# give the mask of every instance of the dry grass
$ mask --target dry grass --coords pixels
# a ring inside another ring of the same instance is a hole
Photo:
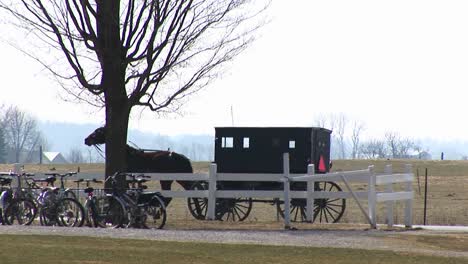
[[[364,169],[373,164],[376,172],[382,172],[385,164],[392,164],[395,172],[401,172],[405,163],[412,163],[415,175],[418,169],[420,177],[416,177],[413,185],[415,192],[415,201],[413,207],[413,214],[414,224],[423,224],[424,190],[424,173],[426,167],[429,173],[428,184],[427,224],[442,225],[468,225],[468,161],[430,161],[408,160],[336,160],[333,166],[333,171]],[[274,229],[282,227],[281,221],[276,212],[275,207],[270,204],[260,203],[254,203],[251,215],[242,225],[235,225],[235,228],[253,227],[268,226]],[[175,228],[207,228],[206,224],[201,221],[194,220],[187,208],[187,203],[185,199],[174,199],[168,209],[169,217],[168,226]],[[103,164],[54,165],[33,165],[27,164],[24,169],[28,172],[47,172],[52,166],[58,171],[74,171],[79,165],[81,172],[103,173],[104,169]],[[353,200],[349,199],[347,203],[347,207],[341,223],[367,223]],[[404,204],[399,202],[395,209],[395,223],[403,223],[403,216]],[[209,162],[193,162],[195,172],[207,172]],[[384,223],[384,205],[380,203],[377,218],[377,223]],[[0,171],[11,169],[13,165],[0,165]],[[231,228],[231,225],[222,223],[213,228]],[[354,190],[365,189],[366,185],[353,185]],[[159,184],[154,183],[149,187],[155,189],[159,188]],[[177,189],[178,184],[174,185]],[[339,184],[344,188],[343,184]]]
[[[388,251],[374,250],[300,247],[230,244],[219,244],[188,242],[171,242],[125,239],[112,239],[106,238],[84,237],[17,235],[0,235],[0,258],[2,263],[131,263],[202,263],[206,264],[215,263],[312,263],[320,262],[324,264],[339,263],[345,264],[364,263],[376,263],[389,264],[393,263],[414,264],[468,263],[467,259],[428,256],[407,252],[403,253]]]

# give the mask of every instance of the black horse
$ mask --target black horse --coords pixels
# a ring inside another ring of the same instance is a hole
[[[138,149],[132,147],[127,144],[126,146],[127,160],[127,172],[146,173],[192,173],[193,169],[189,159],[183,155],[175,152],[159,150],[148,152]],[[105,143],[106,126],[98,128],[85,139],[85,144],[89,146],[95,146]],[[170,190],[173,181],[162,181],[160,182],[162,190]],[[190,182],[184,181],[176,181],[185,189],[190,189]],[[168,204],[170,199],[165,203]]]

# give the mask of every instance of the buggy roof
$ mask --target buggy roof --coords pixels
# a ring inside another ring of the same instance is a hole
[[[319,130],[326,131],[330,133],[332,133],[332,131],[328,129],[320,127],[215,127],[215,131],[218,132],[218,131],[227,132],[231,131],[233,132],[237,131],[238,132],[243,130],[243,131],[268,130],[272,131],[287,130],[315,130]]]

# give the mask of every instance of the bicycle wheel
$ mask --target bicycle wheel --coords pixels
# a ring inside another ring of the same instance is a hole
[[[90,227],[95,227],[95,224],[93,218],[94,209],[94,205],[92,205],[93,201],[87,199],[83,207],[85,211],[85,221],[84,225]],[[92,199],[96,199],[94,196]]]
[[[53,226],[58,225],[57,215],[56,211],[56,207],[52,205],[43,205],[40,207],[39,214],[40,224],[43,226]]]
[[[164,226],[166,222],[166,218],[167,218],[165,206],[163,201],[159,197],[155,195],[150,202],[143,207],[144,214],[145,214],[143,223],[142,223],[145,228],[158,229],[162,229]]]
[[[70,198],[64,198],[57,201],[56,208],[56,212],[58,223],[59,225],[69,227],[80,227],[84,224],[85,216],[84,210],[82,206],[76,199]]]
[[[37,212],[37,208],[34,202],[30,200],[26,199],[16,199],[9,203],[5,209],[4,216],[4,220],[6,224],[10,225],[14,224],[25,225],[30,225],[34,221]]]
[[[114,228],[121,227],[126,219],[125,214],[125,210],[122,204],[116,199],[112,197],[102,196],[104,197],[99,197],[94,200],[93,221],[96,227],[110,228]]]

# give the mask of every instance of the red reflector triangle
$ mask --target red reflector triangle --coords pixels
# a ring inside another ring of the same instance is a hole
[[[324,160],[322,155],[321,155],[319,160],[319,164],[318,168],[319,172],[326,172],[326,168]]]

